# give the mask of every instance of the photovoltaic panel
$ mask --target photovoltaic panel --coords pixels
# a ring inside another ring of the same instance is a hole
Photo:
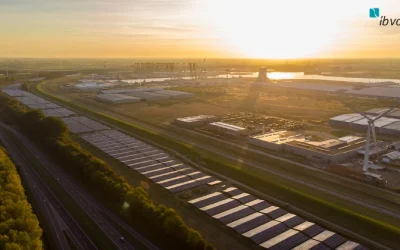
[[[351,241],[347,241],[341,245],[335,249],[339,250],[364,250],[368,249],[358,243]]]
[[[255,218],[253,218],[238,225],[231,226],[235,231],[241,234],[242,234],[258,227],[272,220],[265,215],[258,213],[255,214],[259,217]],[[241,219],[246,219],[246,217],[245,217]],[[229,224],[233,224],[235,222],[233,222]],[[251,215],[247,216],[249,217],[250,216],[251,218]]]
[[[275,219],[275,220],[279,221],[283,223],[290,228],[292,228],[306,221],[300,217],[296,215],[291,213],[288,213],[280,217]]]
[[[235,187],[230,187],[222,191],[225,193],[227,194],[225,195],[232,196],[238,195],[244,192],[240,190]]]
[[[168,179],[177,177],[183,175],[185,175],[185,169],[177,171],[171,171],[167,173],[162,174],[150,177],[154,182],[159,182],[159,181]],[[189,168],[188,171],[191,171]],[[173,170],[172,168],[171,170]]]
[[[291,249],[308,240],[309,238],[307,237],[303,234],[298,231],[290,229],[278,235],[273,238],[266,241],[260,244],[260,246],[265,248],[267,249],[276,250],[287,249]]]
[[[206,210],[206,213],[212,216],[217,214],[228,210],[238,206],[240,205],[237,201],[233,200],[230,201],[226,203],[210,209]]]
[[[314,239],[321,242],[329,247],[334,249],[334,248],[338,247],[347,241],[340,235],[328,230],[326,230],[312,238]]]
[[[278,207],[274,206],[271,206],[267,208],[260,211],[260,212],[265,214],[270,217],[270,218],[275,219],[284,215],[288,213],[284,210]]]
[[[196,206],[198,208],[204,207],[215,203],[223,200],[227,199],[227,195],[226,197],[224,194],[217,192],[214,193],[209,195],[204,199],[199,200],[201,197],[192,201],[193,202],[189,202]]]
[[[243,234],[245,237],[249,237],[251,240],[257,244],[259,244],[272,238],[288,230],[289,228],[287,227],[282,223],[272,220],[262,225]]]
[[[256,200],[258,199],[254,196],[249,194],[249,195],[238,198],[234,198],[240,202],[240,203],[245,204],[252,201]]]
[[[177,184],[190,180],[190,178],[184,175],[183,175],[176,177],[160,181],[156,182],[159,184],[166,187]]]
[[[272,205],[265,201],[264,200],[256,199],[256,200],[246,203],[245,205],[249,206],[256,211],[260,211],[265,209],[271,206],[272,206]]]
[[[320,242],[312,239],[308,239],[308,240],[297,246],[292,249],[294,250],[331,250],[327,246]]]
[[[238,211],[225,216],[219,219],[223,224],[227,224],[242,218],[254,213],[255,211],[252,209],[246,206],[241,205],[245,208]]]
[[[294,228],[294,229],[302,232],[307,235],[307,236],[312,238],[321,233],[324,231],[325,231],[325,229],[318,225],[314,223],[307,221],[305,222],[300,224]]]
[[[201,180],[192,180],[182,183],[167,187],[166,187],[170,192],[175,193],[191,188],[193,188],[202,185],[202,184]],[[205,178],[207,177],[202,177]]]

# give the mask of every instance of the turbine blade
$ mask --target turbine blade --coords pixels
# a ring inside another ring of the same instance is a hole
[[[364,113],[357,110],[352,106],[349,104],[347,104],[343,102],[341,103],[343,104],[354,111],[355,112],[361,115],[365,118],[370,121],[371,119],[371,118],[364,114]]]
[[[383,116],[389,113],[396,108],[400,106],[400,103],[398,103],[398,104],[387,110],[374,118],[373,117],[373,121],[375,121],[382,117]]]

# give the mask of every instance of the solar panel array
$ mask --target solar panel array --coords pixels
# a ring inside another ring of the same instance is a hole
[[[42,110],[43,112],[46,116],[59,117],[67,117],[73,115],[75,115],[75,113],[65,108],[57,108],[55,109],[46,109]]]
[[[271,249],[299,249],[303,250],[308,249],[333,249],[360,250],[366,248],[357,243],[348,240],[340,235],[325,229],[314,223],[307,221],[302,218],[279,207],[275,206],[248,193],[242,191],[234,187],[230,187],[219,192],[215,192],[189,201],[189,203],[206,213],[250,240],[264,248]]]
[[[12,97],[17,97],[28,96],[32,95],[31,93],[17,89],[12,89],[4,88],[1,90],[9,96]]]
[[[73,115],[75,115],[75,113],[54,103],[49,102],[48,100],[44,99],[26,91],[15,89],[3,88],[2,91],[11,97],[13,97],[28,107],[34,109],[38,109],[42,110],[45,115],[48,116],[61,117],[65,117]]]
[[[73,133],[77,133],[77,134],[81,133],[105,130],[109,129],[110,128],[98,122],[88,118],[84,116],[78,116],[76,117],[69,117],[61,118],[64,123],[68,126],[69,130]]]
[[[146,143],[136,139],[116,130],[106,130],[88,134],[81,135],[81,138],[132,169],[145,176],[154,182],[160,185],[172,193],[180,192],[192,188],[207,184],[211,186],[220,183],[220,181],[179,161],[167,153]]]

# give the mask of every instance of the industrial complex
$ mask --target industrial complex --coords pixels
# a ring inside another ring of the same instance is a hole
[[[357,155],[359,150],[364,146],[365,140],[364,138],[353,136],[348,136],[336,139],[331,139],[323,141],[313,141],[300,134],[297,134],[293,132],[283,131],[278,131],[276,132],[254,136],[249,139],[250,143],[256,146],[276,151],[288,152],[297,155],[305,157],[309,159],[331,163],[339,162],[348,159]]]
[[[105,90],[101,91],[101,94],[96,95],[96,99],[100,101],[113,104],[128,103],[133,103],[143,101],[151,102],[154,101],[159,101],[173,99],[184,99],[193,98],[195,95],[191,93],[177,91],[171,90],[165,90],[161,88],[129,88],[125,89],[121,89]]]
[[[348,128],[360,131],[367,131],[368,120],[360,114],[354,113],[350,114],[345,114],[334,117],[329,119],[329,124],[334,127]],[[400,136],[400,112],[396,110],[396,111],[392,112],[389,114],[382,117],[374,123],[375,128],[377,133],[379,133],[391,135]],[[371,118],[376,116],[380,114],[384,110],[388,110],[386,109],[373,109],[365,112],[366,115]]]

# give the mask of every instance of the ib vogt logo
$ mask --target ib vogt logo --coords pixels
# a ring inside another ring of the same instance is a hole
[[[400,18],[388,18],[385,16],[380,16],[380,10],[379,8],[370,8],[369,13],[370,18],[378,18],[380,17],[380,20],[379,25],[382,26],[400,26]]]

